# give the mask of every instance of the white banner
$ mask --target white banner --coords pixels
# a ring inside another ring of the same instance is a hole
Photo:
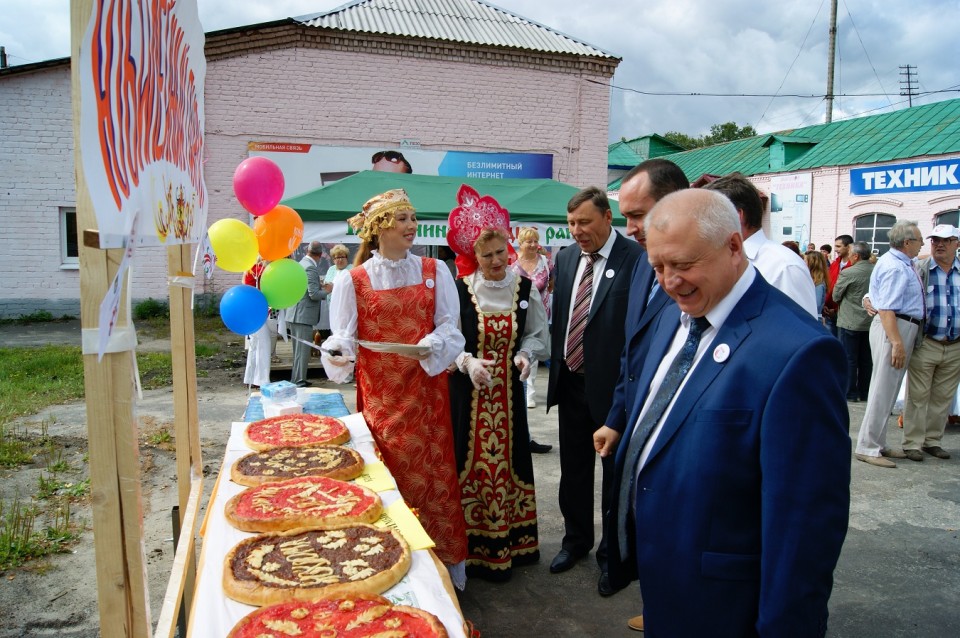
[[[812,176],[809,172],[790,175],[779,175],[771,177],[770,186],[770,229],[769,238],[779,243],[792,240],[797,242],[803,252],[811,236],[811,204]]]
[[[359,244],[360,240],[352,231],[346,221],[335,222],[304,222],[304,242],[318,241],[329,244]],[[512,237],[515,244],[518,231],[525,227],[534,227],[539,231],[540,244],[546,247],[558,247],[573,243],[567,225],[532,223],[511,226]],[[420,220],[415,245],[446,246],[447,221]],[[617,228],[621,233],[624,229]]]

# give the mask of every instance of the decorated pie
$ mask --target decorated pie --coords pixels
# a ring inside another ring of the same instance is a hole
[[[352,449],[336,445],[323,445],[315,447],[283,447],[251,453],[237,460],[231,467],[231,479],[238,484],[251,487],[266,483],[307,476],[322,476],[343,480],[352,480],[362,473],[364,465],[361,455]]]
[[[302,477],[284,481],[269,483],[247,489],[230,499],[225,506],[225,514],[229,523],[242,531],[255,532],[283,531],[297,528],[357,523],[372,523],[379,518],[383,510],[381,499],[375,492],[363,486],[325,477]]]
[[[409,570],[411,563],[410,548],[400,534],[392,529],[363,524],[330,527],[326,529],[298,529],[280,533],[264,534],[243,540],[229,551],[224,559],[223,588],[227,596],[241,603],[262,606],[286,602],[315,600],[324,597],[361,593],[379,594],[396,584]]]
[[[251,613],[239,621],[227,638],[287,638],[293,636],[300,638],[363,638],[380,637],[403,638],[446,638],[448,634],[440,621],[432,614],[414,607],[393,605],[382,596],[367,594],[354,594],[306,602],[291,602],[262,608]]]
[[[250,423],[246,428],[244,434],[245,443],[254,450],[260,451],[280,447],[309,447],[326,444],[342,444],[350,439],[349,431],[341,420],[333,417],[308,414],[295,414],[273,417]]]

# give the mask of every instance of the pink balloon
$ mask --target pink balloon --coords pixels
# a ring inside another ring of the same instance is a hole
[[[285,184],[281,169],[272,161],[264,157],[255,156],[247,159],[240,163],[235,171],[233,179],[234,191],[241,205],[253,215],[260,216],[272,210],[279,202],[283,195]]]

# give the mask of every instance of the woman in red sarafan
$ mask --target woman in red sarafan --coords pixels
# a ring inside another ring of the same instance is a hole
[[[363,242],[349,275],[338,278],[331,301],[331,337],[324,342],[323,349],[343,352],[339,357],[324,353],[321,359],[329,379],[344,383],[355,372],[358,387],[357,403],[406,502],[419,511],[420,520],[436,545],[436,554],[450,569],[455,584],[462,588],[465,583],[463,569],[467,551],[466,533],[455,467],[446,370],[463,349],[464,339],[457,327],[459,305],[454,281],[447,267],[432,259],[409,254],[417,233],[416,213],[405,192],[398,188],[374,197],[364,204],[362,213],[348,220]],[[376,352],[358,345],[355,340],[418,345],[416,353]]]

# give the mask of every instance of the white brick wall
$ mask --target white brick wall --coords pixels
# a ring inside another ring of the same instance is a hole
[[[550,67],[522,68],[508,62],[481,64],[435,56],[420,56],[289,47],[213,59],[208,64],[205,94],[206,124],[206,180],[209,196],[209,223],[228,216],[248,220],[232,193],[232,173],[246,156],[248,141],[292,141],[320,145],[393,147],[402,138],[420,139],[423,149],[553,153],[555,178],[580,186],[605,184],[609,98],[608,79],[601,74]],[[14,316],[53,304],[68,305],[79,297],[79,272],[61,268],[59,207],[75,205],[69,68],[65,66],[0,78],[0,162],[0,214],[6,222],[0,237],[0,268],[19,277],[6,277],[0,291],[0,316]],[[167,297],[165,250],[140,249],[134,261],[133,299]],[[238,275],[216,271],[216,293],[237,282]],[[209,282],[196,290],[215,291]]]

